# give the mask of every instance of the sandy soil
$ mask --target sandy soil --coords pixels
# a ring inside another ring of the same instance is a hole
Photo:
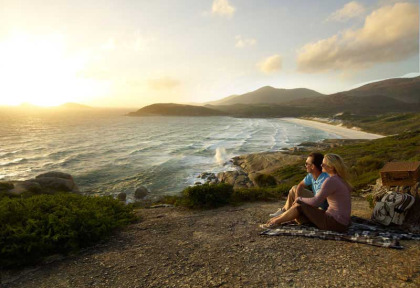
[[[258,224],[266,221],[269,213],[276,210],[280,203],[249,203],[236,207],[224,207],[212,210],[196,211],[174,208],[140,209],[137,213],[143,218],[139,222],[131,225],[114,236],[110,241],[87,250],[80,255],[64,258],[19,272],[5,271],[3,278],[5,288],[19,287],[23,288],[98,287],[420,287],[420,241],[402,241],[405,250],[396,250],[353,243],[297,237],[281,236],[268,237],[259,235],[260,229]],[[353,215],[369,216],[370,212],[365,201],[361,199],[353,199]]]
[[[314,128],[330,133],[338,135],[344,139],[376,139],[384,137],[383,135],[375,134],[356,130],[338,126],[321,122],[301,119],[295,118],[281,118],[281,120],[309,127]]]

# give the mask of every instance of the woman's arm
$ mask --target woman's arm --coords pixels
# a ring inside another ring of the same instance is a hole
[[[302,202],[312,206],[317,207],[323,203],[326,199],[327,197],[333,193],[335,189],[334,181],[335,180],[330,177],[330,178],[326,179],[321,188],[321,189],[314,197],[310,198],[306,198],[298,197],[298,202]]]

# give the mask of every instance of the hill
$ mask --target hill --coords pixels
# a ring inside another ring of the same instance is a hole
[[[295,100],[306,98],[314,98],[319,97],[325,95],[309,89],[304,88],[290,89],[280,89],[274,88],[270,86],[266,86],[252,92],[247,93],[240,95],[233,95],[220,100],[206,103],[212,105],[222,105],[245,104],[283,104]]]
[[[129,116],[223,116],[227,115],[227,113],[205,107],[188,105],[177,104],[169,103],[159,103],[157,104],[153,104],[142,108],[134,112],[127,114]]]
[[[389,97],[405,103],[420,103],[420,76],[413,78],[398,78],[385,80],[367,84],[362,86],[358,88],[347,91],[338,93],[336,94],[344,94],[346,95],[360,97],[376,95],[380,95]]]
[[[68,102],[70,103],[65,103],[61,105],[57,106],[57,108],[68,109],[89,109],[93,108],[89,106],[76,103],[74,103]]]

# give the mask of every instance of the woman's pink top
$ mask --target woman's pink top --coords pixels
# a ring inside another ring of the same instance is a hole
[[[337,175],[333,175],[325,180],[322,186],[320,191],[314,197],[310,198],[304,198],[298,197],[301,201],[312,206],[317,207],[326,199],[327,199],[329,206],[326,213],[332,216],[335,220],[344,225],[350,224],[351,208],[351,190],[349,186],[343,181],[341,177]]]

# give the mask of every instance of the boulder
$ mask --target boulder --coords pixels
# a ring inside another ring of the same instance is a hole
[[[27,181],[18,181],[14,183],[14,188],[9,191],[10,193],[15,195],[19,195],[23,193],[36,194],[41,194],[43,191],[41,186],[39,183],[29,180],[25,180]]]
[[[124,192],[122,192],[118,194],[117,197],[118,200],[123,201],[125,202],[127,197],[126,193]]]
[[[74,190],[75,186],[75,184],[73,180],[66,179],[53,177],[40,177],[42,178],[37,178],[30,181],[33,181],[38,183],[41,185],[42,189],[45,189],[47,193],[56,192],[70,192]]]
[[[45,173],[39,175],[35,177],[36,179],[39,178],[48,177],[59,178],[64,179],[73,180],[73,177],[69,174],[61,172],[53,171]]]
[[[141,186],[135,190],[134,197],[137,199],[142,199],[146,197],[149,193],[148,189],[146,187],[142,186]]]
[[[227,172],[222,172],[217,174],[218,181],[222,183],[226,183],[231,185],[235,188],[241,188],[252,187],[254,186],[252,182],[246,173],[242,171],[225,171]]]
[[[52,171],[36,176],[35,179],[29,180],[39,183],[46,193],[63,192],[79,192],[79,190],[73,179],[73,177],[69,174],[61,172]]]

